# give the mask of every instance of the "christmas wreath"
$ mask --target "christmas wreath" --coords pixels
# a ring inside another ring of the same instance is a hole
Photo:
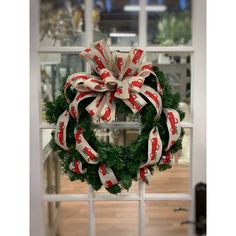
[[[182,148],[182,139],[184,132],[180,125],[180,121],[184,119],[184,113],[177,109],[180,98],[179,94],[172,94],[171,89],[166,80],[163,73],[149,62],[143,62],[144,52],[141,48],[135,47],[127,54],[116,51],[110,52],[104,40],[92,44],[80,54],[81,58],[90,64],[94,74],[78,73],[72,74],[67,78],[61,91],[61,95],[56,98],[54,102],[48,102],[46,106],[46,118],[49,123],[55,123],[56,127],[52,134],[52,138],[50,142],[51,148],[57,152],[65,171],[71,181],[79,180],[88,182],[96,191],[100,189],[102,185],[111,193],[116,194],[122,191],[122,189],[129,190],[133,180],[141,179],[147,183],[156,167],[161,171],[171,168],[172,155]],[[98,139],[92,128],[93,121],[110,123],[114,121],[116,114],[127,114],[140,113],[140,133],[136,140],[128,146],[118,146],[107,143]]]

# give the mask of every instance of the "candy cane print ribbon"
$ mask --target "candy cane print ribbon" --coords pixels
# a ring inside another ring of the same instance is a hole
[[[145,166],[152,165],[158,162],[162,154],[162,142],[160,137],[159,132],[157,127],[155,127],[150,131],[149,135],[148,144],[148,158],[146,162],[139,167],[141,168]]]
[[[69,120],[70,116],[68,111],[66,109],[60,116],[57,121],[55,132],[55,138],[54,138],[56,143],[62,148],[67,151],[69,150],[69,147],[67,146],[66,139],[66,130]]]
[[[180,119],[179,114],[176,110],[172,109],[163,109],[164,112],[166,116],[166,122],[168,130],[169,135],[169,139],[168,144],[165,150],[168,151],[176,142],[179,138],[181,133]]]
[[[89,164],[97,164],[98,162],[97,158],[98,156],[97,152],[93,150],[93,149],[88,143],[85,139],[82,134],[83,132],[82,128],[78,128],[77,130],[75,127],[74,134],[74,135],[76,143],[76,149],[83,157]]]
[[[114,174],[114,173],[111,168],[105,166],[104,164],[100,164],[99,167],[98,171],[100,179],[102,183],[105,188],[108,188],[118,183],[118,181]]]
[[[84,170],[82,167],[82,163],[80,161],[76,160],[75,160],[69,164],[69,169],[72,171],[77,173],[78,174],[82,174],[86,173],[87,169],[85,168]]]

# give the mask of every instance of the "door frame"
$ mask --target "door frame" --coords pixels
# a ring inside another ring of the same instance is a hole
[[[147,15],[145,10],[146,0],[140,0],[141,9],[139,13],[139,35],[144,35],[144,37],[140,37],[139,45],[150,52],[186,52],[191,54],[191,112],[192,122],[181,123],[183,127],[192,129],[191,156],[191,168],[190,189],[189,194],[181,193],[165,194],[157,193],[149,194],[145,193],[145,186],[141,181],[139,184],[139,193],[135,194],[129,193],[116,196],[105,194],[95,196],[92,188],[88,185],[88,194],[45,194],[43,190],[43,165],[41,143],[41,129],[54,127],[46,124],[41,124],[41,89],[39,63],[39,53],[48,53],[52,52],[65,53],[71,53],[81,51],[83,47],[53,47],[39,47],[38,43],[39,35],[39,0],[31,0],[30,3],[30,97],[30,198],[30,234],[36,236],[45,236],[44,221],[44,203],[54,201],[88,201],[88,205],[89,221],[88,225],[89,231],[89,236],[94,236],[96,231],[95,226],[95,214],[94,201],[139,201],[139,236],[145,236],[145,201],[186,200],[191,200],[191,207],[189,217],[190,221],[194,219],[194,206],[195,202],[194,195],[194,188],[197,182],[206,182],[206,0],[192,0],[192,46],[162,47],[150,47],[146,45]],[[93,0],[85,0],[85,14],[86,28],[85,28],[88,44],[93,41],[91,9],[92,9]],[[195,235],[193,227],[190,227],[189,235]],[[128,51],[131,47],[123,47],[119,50]],[[114,50],[118,47],[110,47]],[[90,70],[87,65],[87,72]]]

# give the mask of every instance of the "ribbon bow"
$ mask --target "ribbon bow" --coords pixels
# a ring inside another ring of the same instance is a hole
[[[68,88],[75,89],[77,93],[73,101],[69,101],[69,110],[65,110],[59,117],[56,125],[55,142],[66,151],[70,150],[66,142],[66,131],[70,116],[77,120],[79,119],[78,104],[84,99],[91,97],[96,97],[86,108],[91,117],[103,120],[108,123],[114,120],[116,109],[114,99],[120,99],[135,113],[141,110],[147,103],[140,94],[146,97],[154,106],[159,117],[162,111],[162,98],[161,100],[162,90],[158,79],[152,68],[151,62],[143,62],[145,54],[141,48],[137,47],[132,48],[128,54],[122,53],[115,51],[111,52],[103,39],[102,40],[92,44],[80,54],[82,59],[89,63],[91,67],[97,75],[93,75],[84,73],[76,73],[69,76],[64,87],[65,95]],[[150,174],[148,166],[161,162],[166,163],[170,161],[169,149],[173,146],[180,136],[181,131],[180,124],[180,118],[178,112],[172,109],[163,109],[166,116],[166,123],[169,134],[169,141],[167,147],[165,148],[166,156],[162,156],[162,143],[157,126],[150,131],[148,143],[148,154],[147,161],[141,164],[138,175],[142,180],[148,182]],[[98,154],[89,144],[83,136],[83,130],[80,128],[75,128],[74,132],[74,136],[76,144],[76,150],[81,154],[88,164],[95,164],[99,163]],[[100,163],[99,166],[99,176],[102,182],[105,187],[110,187],[118,182],[111,168],[107,167]],[[71,170],[79,174],[84,174],[87,170],[82,168],[82,162],[74,161],[70,166]],[[155,76],[157,89],[156,90],[144,84],[145,78],[151,74]]]
[[[69,107],[69,111],[72,117],[76,119],[79,119],[78,108],[79,102],[88,97],[96,97],[91,104],[89,104],[86,108],[92,118],[99,118],[108,123],[114,120],[115,116],[115,107],[114,98],[120,99],[135,113],[141,110],[147,103],[140,95],[139,93],[143,94],[155,107],[158,115],[160,115],[162,108],[162,103],[161,96],[162,92],[158,78],[157,78],[157,91],[146,85],[144,85],[145,78],[152,74],[156,77],[156,76],[152,69],[152,64],[149,62],[144,63],[143,61],[145,54],[143,50],[138,47],[132,48],[128,54],[117,52],[111,52],[103,39],[93,44],[88,48],[87,48],[80,54],[82,59],[89,63],[92,69],[96,72],[97,76],[84,73],[75,73],[68,77],[64,90],[65,92],[69,86],[77,90],[77,94]]]

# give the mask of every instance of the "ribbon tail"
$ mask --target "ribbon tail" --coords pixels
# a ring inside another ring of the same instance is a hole
[[[123,102],[131,109],[134,114],[135,114],[141,110],[147,103],[138,93],[130,93],[130,95],[129,99],[122,99]]]
[[[147,184],[149,184],[151,176],[151,173],[149,169],[145,166],[141,168],[140,168],[138,172],[138,179],[140,179],[146,183]]]
[[[55,136],[54,138],[56,143],[63,149],[67,151],[69,150],[69,147],[67,146],[66,139],[66,131],[70,116],[69,112],[66,109],[60,116],[57,121],[55,132]]]
[[[168,151],[176,142],[179,138],[181,134],[181,130],[180,119],[179,113],[176,110],[172,109],[163,109],[164,113],[166,116],[166,124],[168,129],[169,137],[168,144],[166,148],[165,147],[165,151]]]
[[[111,168],[107,167],[103,164],[100,164],[98,171],[99,176],[102,183],[105,188],[108,188],[118,183],[118,181],[114,173]]]
[[[116,111],[114,100],[114,93],[116,92],[108,92],[103,96],[105,97],[105,101],[103,105],[102,103],[102,107],[103,108],[99,109],[98,114],[99,118],[100,118],[104,121],[108,123],[110,123],[115,120],[115,109]]]
[[[82,134],[83,132],[82,128],[78,128],[77,130],[76,127],[74,131],[74,135],[76,142],[76,149],[83,157],[89,164],[96,164],[100,161],[97,160],[98,154],[88,143],[85,139]]]
[[[70,163],[69,168],[70,170],[77,173],[78,174],[82,174],[86,173],[87,169],[85,168],[84,170],[82,167],[82,163],[80,161],[76,160],[74,160],[74,161]]]

